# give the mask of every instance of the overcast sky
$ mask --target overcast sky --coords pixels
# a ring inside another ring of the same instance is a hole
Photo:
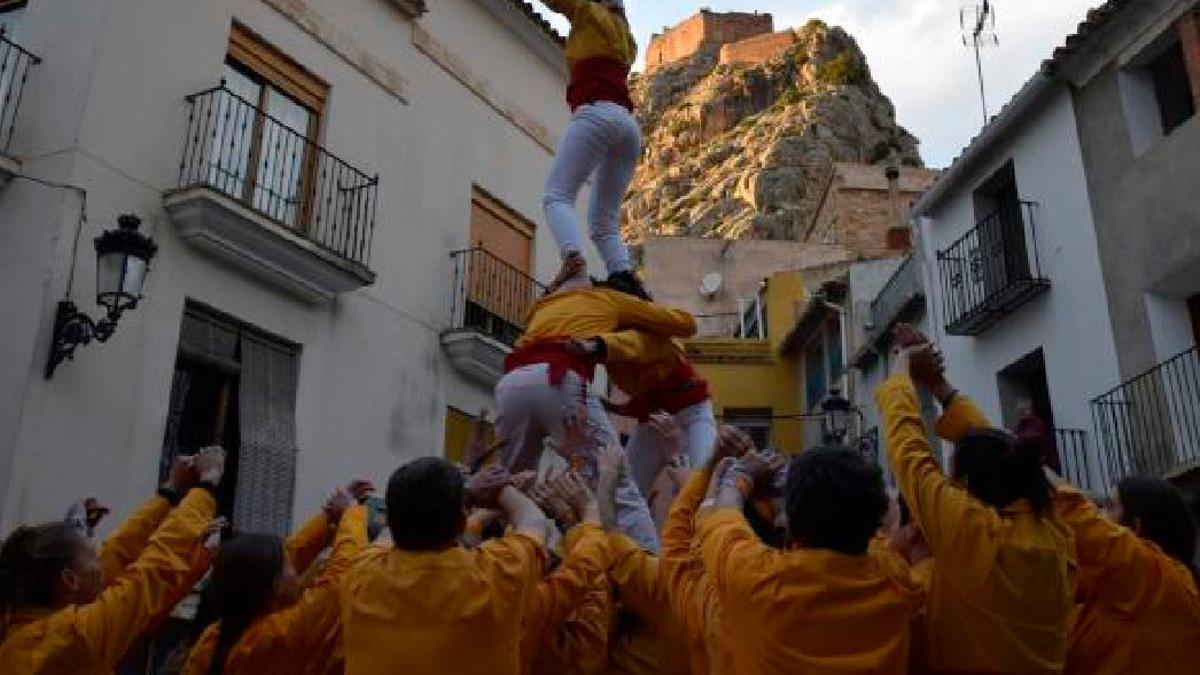
[[[973,55],[962,43],[958,10],[973,3],[969,0],[700,0],[625,0],[628,14],[643,50],[651,34],[696,12],[701,5],[716,11],[760,11],[773,13],[777,30],[801,25],[813,17],[846,28],[856,39],[867,56],[875,80],[896,105],[899,122],[920,139],[922,155],[929,166],[945,167],[978,131],[982,121]],[[993,0],[999,44],[983,51],[983,65],[989,111],[994,114],[1014,94],[1084,17],[1088,8],[1102,0]],[[556,27],[565,32],[566,23],[553,16]]]

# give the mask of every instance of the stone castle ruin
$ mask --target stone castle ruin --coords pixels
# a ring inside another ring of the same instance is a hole
[[[719,65],[738,64],[761,64],[778,57],[798,42],[799,36],[791,29],[775,33],[772,14],[766,13],[744,13],[740,12],[716,13],[702,8],[698,13],[672,27],[665,27],[662,32],[653,35],[647,48],[645,68],[647,75],[664,66],[687,60],[699,54],[713,58]]]

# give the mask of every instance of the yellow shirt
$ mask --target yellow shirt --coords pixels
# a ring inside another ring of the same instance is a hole
[[[1020,500],[999,511],[979,501],[941,472],[926,434],[916,393],[910,377],[898,374],[881,385],[876,395],[886,434],[888,456],[904,496],[935,557],[931,577],[925,649],[931,672],[1021,673],[1031,675],[1062,672],[1066,656],[1067,629],[1075,588],[1074,538],[1069,530],[1054,514],[1036,515],[1026,500]],[[980,426],[986,421],[968,398],[958,396],[939,423],[938,430],[957,441],[968,429]]]
[[[440,551],[419,552],[379,548],[368,551],[347,575],[342,585],[343,645],[347,675],[439,675],[450,672],[460,675],[517,675],[521,668],[519,651],[524,618],[532,603],[547,560],[541,539],[514,532],[470,550],[458,547]]]
[[[636,675],[662,673],[685,675],[689,672],[689,652],[682,626],[671,611],[666,587],[661,576],[659,558],[645,551],[626,535],[614,534],[610,538],[614,554],[609,576],[617,592],[622,608],[633,616],[633,621],[623,626],[624,630],[610,640],[608,673]]]
[[[262,617],[249,626],[229,653],[223,671],[225,675],[264,675],[268,673],[331,674],[343,671],[339,641],[341,636],[337,582],[367,545],[365,510],[357,505],[345,511],[339,523],[331,556],[320,576],[295,605]],[[307,554],[315,548],[319,552],[328,542],[328,525],[323,514],[312,520],[290,538],[288,548],[298,574],[302,574],[315,557]],[[212,658],[219,639],[219,624],[213,624],[206,629],[192,649],[182,671],[183,675],[207,675],[210,671]]]
[[[688,337],[695,333],[696,327],[693,317],[685,311],[663,307],[620,292],[599,288],[591,288],[552,294],[539,300],[531,310],[523,336],[517,343],[518,348],[540,339],[552,337],[586,339],[623,329],[635,329],[673,337]]]
[[[703,500],[711,475],[702,471],[695,471],[685,484],[671,506],[661,537],[660,575],[666,590],[671,611],[681,625],[690,653],[690,670],[693,675],[725,675],[735,672],[730,640],[725,630],[724,615],[710,576],[705,571],[696,535],[695,514]]]
[[[1184,675],[1200,672],[1200,598],[1192,572],[1153,543],[1102,516],[1091,502],[1074,488],[1059,487],[1055,501],[1056,511],[1075,533],[1080,570],[1078,596],[1083,605],[1071,630],[1066,672],[1081,675],[1134,675],[1145,673],[1160,675]]]
[[[599,336],[605,343],[607,354],[605,368],[615,385],[628,395],[636,397],[650,390],[676,371],[686,360],[686,352],[681,342],[677,339],[639,331],[623,331]]]
[[[155,495],[136,509],[100,547],[99,556],[106,586],[116,581],[129,565],[135,561],[145,548],[150,538],[172,510],[171,503],[161,496]]]
[[[860,556],[820,549],[777,550],[762,543],[737,508],[721,508],[702,512],[698,520],[700,543],[705,568],[711,575],[724,616],[736,672],[743,675],[807,673],[904,673],[910,658],[911,625],[922,607],[923,597],[901,558],[872,549]]]
[[[112,673],[132,645],[144,637],[155,619],[165,613],[198,578],[191,564],[194,549],[205,527],[215,513],[216,501],[204,489],[193,489],[163,521],[136,560],[123,571],[115,582],[107,586],[92,603],[67,607],[59,610],[21,610],[8,617],[0,648],[0,673],[28,675],[59,675],[66,674],[98,675]]]
[[[560,664],[591,665],[585,669],[593,673],[599,672],[607,646],[608,618],[603,601],[594,597],[598,593],[608,593],[604,577],[610,562],[610,547],[602,526],[592,523],[582,523],[568,530],[564,540],[565,557],[559,566],[537,584],[536,595],[524,619],[524,631],[521,648],[524,672],[553,673]]]
[[[591,0],[545,0],[545,4],[554,11],[564,15],[571,24],[571,30],[566,43],[565,54],[569,64],[573,66],[579,60],[596,57],[612,58],[631,66],[637,58],[637,45],[626,19]]]

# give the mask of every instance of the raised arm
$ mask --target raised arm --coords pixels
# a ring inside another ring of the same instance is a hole
[[[208,489],[194,488],[170,514],[151,537],[144,551],[93,603],[73,609],[76,630],[98,662],[110,669],[115,669],[131,646],[143,637],[153,622],[166,611],[199,578],[191,563],[195,547],[215,511],[216,501]]]
[[[930,544],[935,556],[940,557],[951,547],[969,547],[997,516],[944,475],[935,457],[926,432],[913,382],[907,374],[897,373],[883,383],[876,392],[876,398],[885,430],[886,446],[890,463],[908,505]]]

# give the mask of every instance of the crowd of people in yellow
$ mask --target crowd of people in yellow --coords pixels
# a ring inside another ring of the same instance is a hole
[[[430,456],[400,466],[385,486],[387,527],[370,542],[362,502],[374,488],[362,480],[335,491],[321,512],[288,538],[246,533],[219,539],[215,497],[224,468],[224,450],[210,447],[175,464],[169,481],[98,548],[70,521],[20,527],[0,546],[0,673],[111,673],[206,573],[216,617],[190,646],[180,671],[189,675],[294,673],[515,675],[859,673],[1188,674],[1200,665],[1200,604],[1194,560],[1196,531],[1180,494],[1158,477],[1133,476],[1118,484],[1107,512],[1044,468],[1038,444],[992,427],[974,404],[946,381],[940,352],[906,325],[897,330],[893,376],[876,392],[898,493],[888,494],[880,467],[856,451],[830,444],[788,458],[753,446],[745,433],[723,426],[702,462],[691,467],[683,431],[671,416],[657,411],[645,421],[658,437],[659,473],[672,474],[680,487],[661,517],[650,514],[586,375],[609,356],[608,336],[624,346],[635,333],[652,342],[691,332],[689,316],[587,281],[580,262],[569,258],[551,293],[533,307],[532,331],[514,353],[503,411],[523,415],[519,441],[503,437],[492,449],[475,439],[463,466]],[[956,447],[949,474],[939,464],[920,413],[920,388],[942,403],[935,433]],[[564,467],[546,474],[521,466],[532,436]],[[637,371],[667,378],[678,369],[681,350],[650,350],[660,364]]]

